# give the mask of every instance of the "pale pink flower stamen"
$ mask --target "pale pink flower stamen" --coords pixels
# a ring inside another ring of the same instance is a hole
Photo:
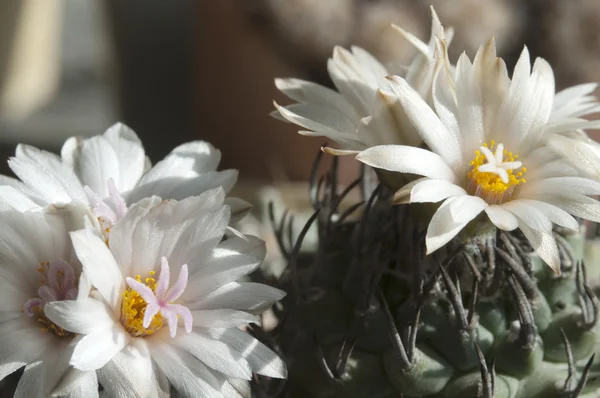
[[[181,296],[187,286],[188,280],[188,269],[187,264],[182,265],[177,280],[174,285],[169,288],[170,278],[170,268],[166,257],[161,257],[161,271],[158,279],[156,288],[154,292],[147,285],[127,276],[126,281],[130,288],[136,291],[147,304],[144,315],[143,326],[145,328],[149,327],[152,321],[153,317],[159,313],[166,319],[169,329],[171,337],[175,337],[177,331],[178,317],[182,318],[186,332],[190,334],[193,324],[193,318],[190,310],[186,306],[171,303]]]
[[[23,310],[26,315],[30,317],[34,316],[35,312],[34,311],[35,308],[38,308],[38,310],[41,310],[44,304],[45,304],[43,300],[39,298],[34,298],[27,300],[24,305],[24,309]]]
[[[109,195],[112,201],[116,211],[117,220],[121,218],[127,213],[127,206],[125,201],[119,192],[117,188],[113,179],[109,177],[107,184]]]

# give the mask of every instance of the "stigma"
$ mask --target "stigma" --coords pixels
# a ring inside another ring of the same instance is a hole
[[[186,333],[191,333],[193,321],[191,312],[187,307],[174,303],[183,293],[187,285],[188,277],[188,269],[186,264],[182,265],[176,282],[170,288],[170,271],[167,258],[161,257],[161,271],[157,281],[154,277],[154,270],[150,274],[143,284],[139,275],[134,278],[127,277],[126,281],[129,287],[123,294],[121,321],[126,330],[134,337],[143,337],[151,335],[161,329],[164,323],[168,325],[171,337],[175,337],[177,332],[178,318],[182,318]]]
[[[526,170],[521,161],[517,161],[518,155],[512,153],[507,151],[502,143],[496,144],[493,139],[490,146],[486,142],[479,149],[475,151],[475,158],[468,164],[472,167],[468,173],[469,184],[468,185],[468,192],[473,195],[481,197],[490,204],[495,204],[502,203],[510,198],[515,187],[526,182],[524,176]]]
[[[40,286],[37,291],[38,297],[31,298],[25,302],[23,309],[23,313],[31,318],[35,318],[42,332],[49,332],[59,337],[74,337],[73,333],[66,331],[53,323],[44,315],[44,307],[48,302],[67,300],[74,300],[77,296],[79,290],[75,286],[75,278],[74,271],[71,265],[63,260],[56,260],[51,262],[41,262],[40,266],[37,270],[42,276]]]

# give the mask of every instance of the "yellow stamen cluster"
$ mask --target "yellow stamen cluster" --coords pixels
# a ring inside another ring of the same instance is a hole
[[[41,331],[45,333],[49,332],[61,338],[70,338],[76,336],[76,334],[65,330],[55,324],[46,317],[42,308],[36,306],[32,308],[35,317],[37,317],[37,321],[41,326]]]
[[[525,167],[521,167],[519,171],[515,173],[514,170],[507,170],[509,180],[506,184],[497,174],[489,172],[479,172],[478,167],[488,162],[487,161],[486,156],[479,150],[475,151],[476,156],[469,164],[472,170],[468,172],[468,177],[477,184],[478,187],[486,193],[495,194],[504,194],[509,187],[515,186],[526,182],[526,180],[523,176],[527,171]],[[504,150],[503,154],[506,162],[512,162],[517,161],[518,155],[512,153]],[[489,147],[492,151],[495,146],[495,142],[493,139]],[[487,142],[482,145],[488,147]]]
[[[45,273],[49,268],[49,264],[51,264],[47,261],[42,261],[37,269],[37,270],[41,275],[40,286],[43,286],[45,283]]]
[[[41,326],[41,331],[45,333],[50,332],[58,337],[63,338],[70,338],[76,336],[76,334],[65,330],[55,324],[46,317],[42,307],[37,306],[30,308],[34,315],[33,316],[37,318],[36,320]],[[49,261],[42,261],[37,269],[38,272],[42,275],[40,283],[42,287],[45,283],[45,273],[49,268]],[[60,270],[58,274],[64,276],[64,272],[63,274]],[[20,312],[24,312],[23,308]],[[58,283],[61,283],[60,279]]]
[[[148,328],[143,328],[143,320],[145,311],[147,304],[137,291],[128,288],[123,294],[121,313],[121,323],[130,334],[135,337],[142,337],[151,335],[158,331],[163,325],[163,318],[160,313],[154,316]],[[157,282],[154,276],[155,272],[151,270],[149,277],[145,278],[144,283],[154,292],[156,288]],[[141,283],[141,275],[136,275],[135,279]]]

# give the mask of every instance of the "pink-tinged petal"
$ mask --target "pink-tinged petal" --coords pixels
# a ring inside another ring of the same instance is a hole
[[[161,308],[157,301],[148,303],[145,309],[144,315],[143,322],[142,326],[145,328],[148,328],[154,316],[159,312]]]
[[[45,286],[41,286],[38,290],[38,296],[46,302],[50,302],[54,301],[59,300],[59,297],[56,291],[52,288],[44,285]]]
[[[111,199],[115,207],[116,213],[118,219],[122,218],[127,212],[127,206],[124,200],[121,196],[117,188],[113,179],[109,178],[107,182],[108,192]]]
[[[149,304],[154,303],[158,305],[158,301],[154,293],[149,287],[142,283],[130,277],[126,277],[126,281],[130,288],[134,290],[143,298],[145,302]]]
[[[88,186],[86,186],[88,185],[84,186],[84,191],[86,195],[91,206],[96,206],[102,203],[102,198]]]
[[[49,266],[48,277],[48,285],[54,289],[59,292],[66,291],[72,287],[74,283],[74,273],[73,269],[70,264],[63,260],[57,260],[51,262]]]
[[[184,323],[184,328],[185,326],[186,333],[190,333],[192,331],[193,321],[193,317],[189,309],[185,306],[177,304],[168,304],[165,308],[169,309],[181,317]]]
[[[34,308],[37,308],[42,309],[44,305],[44,303],[42,299],[38,298],[33,298],[28,300],[27,300],[24,305],[24,312],[27,316],[31,317],[35,314],[34,312]]]
[[[187,285],[188,279],[188,268],[187,264],[182,264],[176,283],[169,289],[167,293],[164,297],[164,302],[168,303],[173,301],[180,297],[184,291]]]
[[[155,291],[156,296],[161,299],[167,294],[170,281],[170,271],[167,259],[163,256],[161,259],[161,271],[158,279],[157,284]]]
[[[77,298],[79,290],[78,288],[70,288],[65,295],[64,299],[67,300],[74,300]]]
[[[167,307],[161,307],[160,312],[161,314],[167,321],[171,338],[173,338],[176,336],[178,320],[177,313],[174,312],[174,311]]]

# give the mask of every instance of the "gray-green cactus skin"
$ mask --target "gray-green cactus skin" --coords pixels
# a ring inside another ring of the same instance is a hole
[[[600,397],[600,364],[592,360],[599,349],[597,319],[598,301],[587,280],[586,269],[600,264],[586,264],[578,258],[583,238],[578,234],[555,231],[561,258],[561,272],[558,276],[536,256],[532,248],[518,231],[506,232],[490,228],[483,220],[477,220],[442,250],[426,256],[424,240],[427,224],[423,222],[433,209],[417,205],[392,205],[392,194],[382,186],[376,186],[367,173],[343,192],[336,185],[336,164],[320,182],[313,176],[310,197],[315,212],[296,241],[291,238],[290,216],[274,223],[282,250],[289,260],[289,266],[277,284],[289,293],[276,312],[280,324],[269,335],[269,341],[284,355],[289,367],[289,380],[270,396],[297,398],[392,398],[403,397],[460,398],[464,397],[505,398]],[[309,252],[301,251],[302,238],[309,232],[318,234],[318,246]],[[340,206],[350,190],[361,191],[363,200],[361,204]]]

